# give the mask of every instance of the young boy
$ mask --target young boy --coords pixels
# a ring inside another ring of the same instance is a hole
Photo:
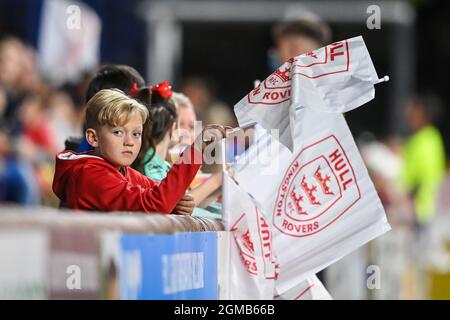
[[[138,89],[145,86],[145,81],[138,71],[128,65],[110,64],[101,67],[97,70],[92,78],[89,82],[86,92],[85,99],[86,104],[98,91],[105,89],[112,89],[114,88],[122,90],[125,94],[129,95]],[[85,137],[77,138],[79,137],[70,137],[66,142],[66,148],[70,150],[75,150],[79,153],[82,152],[92,151],[94,149],[88,143]]]
[[[208,144],[224,137],[224,129],[218,126],[205,128],[197,140],[181,157],[181,161],[172,168],[165,179],[158,184],[129,167],[134,161],[139,152],[143,125],[148,116],[147,108],[118,90],[105,89],[98,92],[89,100],[86,111],[86,138],[88,142],[96,150],[91,154],[78,154],[68,151],[58,154],[56,160],[56,168],[53,186],[54,193],[71,209],[103,211],[131,211],[172,213],[201,166],[201,161],[194,161],[202,158],[199,144]]]

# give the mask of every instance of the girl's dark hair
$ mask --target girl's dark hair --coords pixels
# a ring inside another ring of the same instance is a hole
[[[149,120],[145,123],[142,138],[142,144],[139,155],[133,164],[133,168],[141,172],[142,172],[145,165],[152,160],[156,153],[156,145],[161,142],[166,134],[177,120],[177,113],[175,105],[172,100],[162,97],[158,91],[151,92],[147,87],[142,89],[139,89],[133,97],[146,105],[149,111]],[[145,155],[150,148],[152,148],[153,152],[150,158],[144,162]]]
[[[148,87],[145,87],[138,89],[135,93],[131,95],[131,97],[144,105],[149,109],[151,105],[152,101],[152,98],[150,89]]]

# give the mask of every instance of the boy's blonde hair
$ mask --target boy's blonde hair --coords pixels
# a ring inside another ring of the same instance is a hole
[[[121,91],[117,89],[103,89],[96,93],[87,103],[86,116],[86,128],[91,128],[96,129],[99,127],[107,124],[111,126],[120,126],[125,124],[131,114],[139,114],[141,117],[144,124],[148,117],[148,111],[146,107],[135,100],[127,96]]]

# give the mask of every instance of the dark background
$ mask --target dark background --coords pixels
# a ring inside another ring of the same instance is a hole
[[[252,88],[253,80],[265,78],[270,72],[267,55],[267,51],[272,45],[270,34],[271,23],[219,23],[209,24],[197,22],[183,23],[183,41],[181,71],[181,76],[199,75],[208,77],[216,89],[218,97],[232,106]],[[446,109],[450,101],[449,78],[450,70],[450,3],[446,1],[424,1],[408,1],[416,8],[415,41],[415,61],[416,78],[415,89],[422,90],[431,89],[440,97]],[[137,14],[137,7],[145,0],[83,0],[98,13],[102,21],[101,62],[129,64],[145,75],[146,71],[146,24]],[[0,0],[0,35],[11,34],[36,47],[37,42],[42,0]],[[364,131],[372,131],[379,139],[391,133],[391,129],[388,124],[388,118],[391,111],[388,98],[390,89],[389,84],[377,85],[376,98],[365,106],[346,114],[349,124],[356,137]],[[388,53],[389,39],[394,27],[382,24],[382,30],[368,30],[365,25],[339,24],[331,24],[333,32],[333,40],[340,40],[359,35],[363,35],[379,76],[388,75],[391,68]],[[446,110],[445,115],[438,124],[443,133],[448,153],[450,149],[450,113]],[[174,82],[175,87],[180,84],[181,78]]]

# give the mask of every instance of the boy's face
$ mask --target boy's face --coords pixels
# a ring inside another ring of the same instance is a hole
[[[287,35],[278,39],[277,47],[277,51],[279,59],[281,64],[285,62],[290,58],[293,57],[310,52],[317,49],[322,46],[316,41],[307,37],[299,35]]]
[[[143,127],[143,122],[141,116],[138,114],[131,114],[124,125],[115,127],[108,125],[101,126],[98,130],[88,129],[87,132],[87,137],[88,141],[97,151],[100,156],[117,168],[131,165],[138,155],[141,145],[141,139]]]

